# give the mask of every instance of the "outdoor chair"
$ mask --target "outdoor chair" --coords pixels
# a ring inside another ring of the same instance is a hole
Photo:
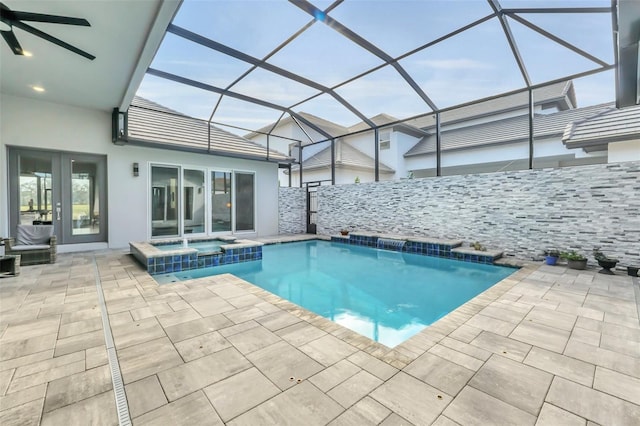
[[[4,239],[5,251],[5,255],[21,255],[20,265],[29,265],[45,263],[55,263],[57,252],[57,245],[56,236],[53,234],[54,230],[53,225],[18,225],[15,238]]]

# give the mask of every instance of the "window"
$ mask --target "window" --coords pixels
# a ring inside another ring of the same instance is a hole
[[[385,150],[390,149],[391,130],[384,130],[379,132],[379,149],[381,150]]]

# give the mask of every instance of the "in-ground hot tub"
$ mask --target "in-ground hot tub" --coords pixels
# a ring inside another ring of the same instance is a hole
[[[180,238],[157,240],[149,242],[130,242],[130,251],[137,260],[145,266],[150,275],[182,271],[257,260],[262,260],[262,243],[249,240],[238,240],[234,237],[226,237],[222,236],[214,238]]]

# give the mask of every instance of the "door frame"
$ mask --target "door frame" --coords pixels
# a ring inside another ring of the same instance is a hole
[[[305,182],[307,196],[306,199],[306,233],[311,234],[317,234],[317,212],[318,208],[317,189],[322,183],[319,181],[312,182]]]
[[[20,156],[27,156],[50,160],[52,181],[51,220],[54,227],[54,233],[58,240],[58,244],[72,244],[102,242],[108,242],[107,169],[107,162],[106,155],[89,154],[75,152],[11,146],[7,146],[8,170],[8,183],[9,195],[8,199],[10,236],[14,234],[20,219]],[[92,161],[96,163],[96,177],[100,190],[98,195],[99,211],[99,233],[93,234],[72,235],[72,213],[71,164],[74,159],[86,161]],[[58,206],[61,210],[59,220],[56,209]]]

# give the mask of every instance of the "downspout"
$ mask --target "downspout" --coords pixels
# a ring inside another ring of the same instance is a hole
[[[374,145],[374,159],[375,163],[374,170],[374,178],[375,182],[379,182],[379,130],[377,126],[374,130],[374,136],[375,140]]]
[[[331,139],[331,185],[335,185],[335,139]]]
[[[436,112],[435,116],[436,120],[436,176],[442,176],[441,166],[441,121],[440,112]]]
[[[533,92],[530,87],[528,91],[529,97],[529,118],[528,116],[529,124],[529,165],[528,167],[530,170],[533,169],[534,148],[534,119]]]
[[[302,159],[303,151],[302,153],[303,148],[301,140],[298,145],[299,153],[299,185],[302,189],[303,183],[302,185],[303,177],[303,163]]]

